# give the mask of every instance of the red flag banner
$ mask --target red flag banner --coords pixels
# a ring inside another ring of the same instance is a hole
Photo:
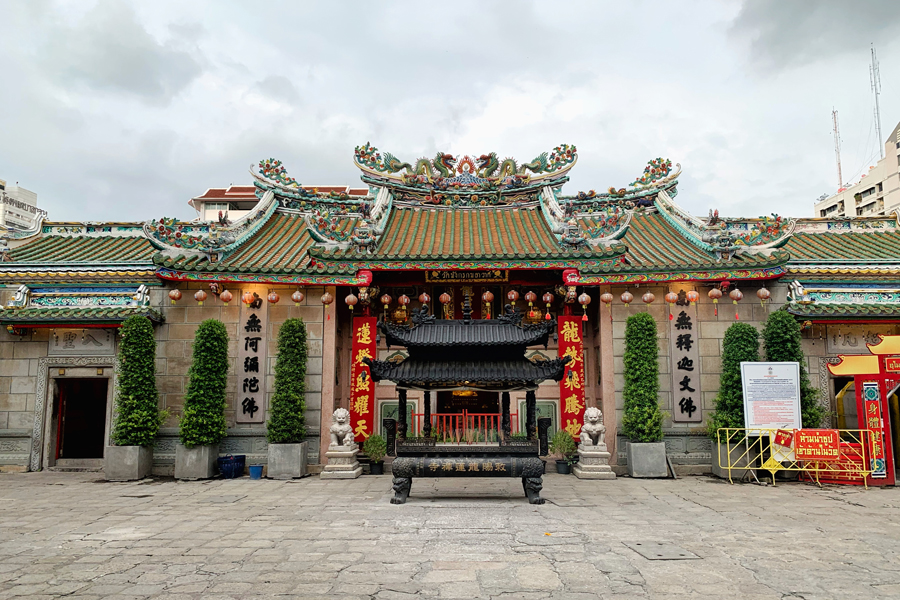
[[[560,382],[560,411],[561,417],[560,426],[570,433],[573,437],[578,438],[583,421],[585,406],[585,376],[582,327],[582,320],[580,316],[558,316],[558,353],[560,357],[567,356],[572,359],[566,365],[564,376]]]
[[[363,359],[368,358],[375,360],[376,356],[376,317],[353,317],[353,335],[350,392],[350,408],[351,422],[357,442],[362,442],[374,432],[374,386],[369,367],[363,363]]]

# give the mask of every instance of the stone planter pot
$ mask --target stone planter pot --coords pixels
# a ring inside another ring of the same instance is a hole
[[[749,451],[747,445],[742,441],[730,444],[730,463],[727,455],[729,451],[728,445],[716,443],[716,452],[712,457],[712,471],[715,476],[725,479],[729,479],[729,469],[725,468],[730,464],[734,467],[746,467],[754,465],[760,466],[755,448],[751,444]],[[730,476],[733,481],[739,480],[748,475],[750,469],[731,468],[730,471]]]
[[[216,463],[218,456],[218,444],[199,446],[188,448],[180,444],[176,444],[176,456],[174,474],[176,479],[188,480],[207,479],[214,477],[217,471]]]
[[[308,451],[308,442],[287,444],[268,444],[268,461],[267,478],[282,480],[307,476]]]
[[[628,442],[626,446],[627,470],[629,476],[637,478],[662,478],[669,477],[666,458],[665,442],[647,443],[640,443]]]
[[[110,481],[128,481],[139,480],[149,476],[152,469],[153,449],[140,446],[106,446],[104,457],[104,477]]]

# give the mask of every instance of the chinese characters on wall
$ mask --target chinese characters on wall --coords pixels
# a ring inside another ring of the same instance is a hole
[[[560,383],[560,412],[561,416],[560,427],[565,429],[574,437],[579,437],[585,408],[585,373],[582,328],[582,321],[580,316],[558,316],[558,345],[560,357],[567,356],[572,359],[566,364],[564,375]]]
[[[249,305],[242,303],[238,331],[238,346],[236,423],[263,423],[265,419],[266,393],[265,384],[267,369],[267,304],[261,299],[265,297],[265,290],[257,290],[258,298]]]
[[[376,359],[376,317],[353,317],[353,334],[350,391],[350,407],[351,423],[355,436],[355,441],[364,442],[374,430],[374,389],[375,385],[371,378],[370,368],[362,361],[367,358]]]
[[[672,418],[674,422],[699,423],[702,419],[702,400],[700,386],[699,336],[696,306],[684,305],[671,307],[671,317],[669,321],[670,356],[670,371],[672,375],[672,385],[673,401]]]
[[[71,329],[62,329],[55,329],[50,337],[48,352],[48,356],[90,356],[111,355],[115,354],[115,335],[114,330],[97,328]]]

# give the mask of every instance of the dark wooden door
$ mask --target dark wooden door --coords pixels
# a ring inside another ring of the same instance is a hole
[[[104,443],[106,423],[108,378],[73,378],[71,379],[58,379],[59,399],[58,459],[94,459],[103,458]]]

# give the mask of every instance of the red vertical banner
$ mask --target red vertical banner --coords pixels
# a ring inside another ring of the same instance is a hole
[[[560,383],[560,427],[566,430],[577,440],[582,426],[585,408],[585,378],[582,324],[581,316],[562,316],[558,316],[558,353],[560,357],[567,356],[571,359],[566,365],[564,375]]]
[[[353,317],[353,326],[352,360],[350,372],[350,408],[351,422],[357,442],[362,442],[374,432],[374,386],[369,367],[363,363],[364,358],[376,359],[376,317]]]
[[[862,393],[864,405],[866,427],[870,432],[870,463],[871,477],[875,479],[887,477],[885,447],[884,423],[881,411],[881,395],[878,381],[867,381],[862,383]]]

